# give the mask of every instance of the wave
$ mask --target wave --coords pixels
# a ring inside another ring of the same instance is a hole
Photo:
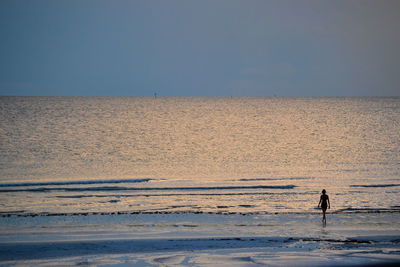
[[[108,194],[100,195],[96,194],[74,195],[68,196],[70,195],[64,195],[52,196],[55,198],[69,199],[84,198],[89,198],[93,197],[98,198],[105,198],[116,197],[120,198],[122,197],[126,198],[133,197],[158,197],[181,196],[233,196],[256,195],[304,195],[304,193],[298,192],[238,192],[216,193],[189,193],[185,192],[183,193],[165,193],[153,194],[149,193],[135,194]]]
[[[295,185],[282,185],[272,186],[259,185],[255,186],[226,186],[204,187],[121,187],[115,186],[95,187],[75,188],[67,187],[37,188],[8,189],[0,189],[0,192],[39,192],[62,191],[70,192],[93,191],[178,191],[191,191],[195,190],[199,191],[204,190],[226,190],[249,189],[292,189],[296,187]]]
[[[393,206],[390,208],[350,208],[352,207],[340,209],[332,212],[333,213],[396,213],[400,212],[400,208],[396,207],[397,206]]]
[[[67,181],[58,181],[60,182],[55,181],[49,182],[37,182],[15,183],[6,183],[0,184],[0,187],[17,187],[38,186],[43,186],[64,185],[76,185],[97,184],[106,184],[110,183],[114,184],[127,183],[139,183],[148,182],[155,179],[146,178],[143,178],[139,179],[126,179],[114,180],[110,179],[106,180],[89,180]]]
[[[288,177],[286,178],[245,178],[234,180],[235,181],[273,181],[277,180],[277,181],[294,180],[309,180],[316,179],[313,177]]]
[[[395,187],[400,186],[400,184],[371,184],[369,185],[350,185],[350,187],[360,187],[371,188],[386,187]]]
[[[23,217],[66,216],[93,216],[126,215],[155,214],[202,214],[225,215],[241,215],[245,216],[262,215],[266,215],[270,214],[277,215],[281,214],[294,215],[314,215],[319,216],[321,212],[313,211],[275,211],[271,212],[265,211],[206,211],[198,210],[172,211],[169,209],[174,207],[165,207],[167,208],[152,209],[133,211],[89,211],[67,212],[61,212],[57,213],[51,212],[37,212],[15,211],[7,211],[0,213],[0,217],[9,217],[13,216],[18,217]],[[349,213],[354,214],[377,213],[400,213],[400,209],[384,208],[373,208],[367,209],[347,208],[330,212],[330,214],[338,214]],[[226,208],[230,206],[221,206],[218,208]]]

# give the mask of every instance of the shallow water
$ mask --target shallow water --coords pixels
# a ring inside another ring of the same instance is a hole
[[[334,212],[371,212],[384,211],[397,212],[400,207],[400,98],[140,98],[118,97],[0,97],[0,211],[2,215],[15,214],[113,212],[173,212],[180,211],[221,213],[226,212],[254,213],[275,212],[313,213],[318,202],[320,189],[324,188],[328,191]]]

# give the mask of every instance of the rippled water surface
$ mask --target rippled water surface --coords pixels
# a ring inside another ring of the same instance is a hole
[[[400,208],[400,98],[156,98],[37,97],[0,97],[0,212],[4,214],[97,212],[175,211],[208,212],[314,212],[319,199],[319,192],[323,187],[328,191],[334,211],[357,211],[384,210],[395,211]]]

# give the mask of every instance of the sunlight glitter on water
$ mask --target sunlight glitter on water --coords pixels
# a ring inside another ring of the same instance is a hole
[[[325,187],[333,201],[335,210],[354,208],[388,208],[399,205],[400,157],[400,98],[150,98],[52,97],[0,97],[1,144],[0,149],[1,183],[39,183],[25,186],[25,191],[16,191],[14,187],[0,187],[1,212],[22,210],[26,212],[85,211],[164,211],[261,212],[314,211],[320,190]],[[119,183],[125,179],[152,179],[142,183]],[[99,180],[115,182],[97,184]]]

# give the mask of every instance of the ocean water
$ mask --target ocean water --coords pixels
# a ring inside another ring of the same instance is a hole
[[[156,98],[110,97],[0,97],[0,215],[5,216],[11,215],[161,212],[260,213],[315,213],[321,191],[324,187],[331,199],[331,212],[400,212],[400,98]]]

